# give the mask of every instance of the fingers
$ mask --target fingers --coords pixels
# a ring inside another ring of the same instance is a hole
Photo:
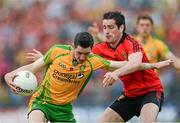
[[[16,93],[17,89],[16,90],[17,86],[13,83],[9,83],[9,86],[14,93]]]
[[[12,77],[12,80],[9,80],[8,84],[11,90],[15,93],[17,93],[17,87],[18,87],[15,83],[14,85],[14,81],[13,83],[14,79],[19,75],[16,75]]]
[[[105,77],[103,81],[103,87],[111,86],[115,81],[119,79],[117,75],[114,73],[109,72],[105,74],[104,77]]]
[[[33,52],[27,53],[26,59],[28,59],[28,61],[36,61],[37,60],[43,56],[41,52],[35,49],[33,49]]]
[[[156,64],[155,63],[155,68],[159,69],[160,68],[168,66],[172,64],[173,62],[174,61],[170,59],[168,60],[162,61]]]
[[[168,60],[170,64],[175,62],[171,59],[170,59]]]
[[[36,61],[36,57],[34,53],[27,53],[26,59],[28,59],[28,61]]]
[[[93,22],[93,27],[98,27],[97,24],[97,22]]]
[[[103,81],[103,87],[108,87],[106,86],[113,85],[111,84],[112,80],[110,77],[105,77]]]
[[[165,66],[171,65],[169,64],[173,63],[173,60],[172,60],[168,59],[170,60],[162,61],[162,64]]]
[[[34,52],[42,56],[43,56],[41,52],[35,49],[33,49]]]

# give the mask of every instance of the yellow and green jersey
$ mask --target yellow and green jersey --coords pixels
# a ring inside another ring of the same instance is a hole
[[[40,85],[35,92],[32,97],[30,103],[30,107],[34,99],[36,99],[40,100],[43,104],[49,103],[58,105],[62,105],[70,103],[75,100],[82,91],[89,80],[91,75],[93,71],[99,68],[108,68],[110,63],[110,62],[99,56],[98,55],[90,54],[85,62],[82,64],[73,65],[73,59],[72,52],[73,48],[69,45],[54,45],[44,56],[44,60],[46,67],[47,68],[43,79]]]
[[[149,61],[153,63],[153,62],[157,62],[161,60],[159,59],[166,58],[166,56],[169,51],[168,47],[166,46],[164,42],[158,39],[151,36],[145,41],[144,41],[139,37],[141,36],[137,36],[136,39],[140,43],[142,44],[146,54],[148,57]]]

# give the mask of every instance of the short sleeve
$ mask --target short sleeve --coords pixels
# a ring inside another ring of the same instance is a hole
[[[72,48],[70,45],[54,45],[54,46],[50,48],[44,56],[43,59],[46,65],[51,64],[54,59],[59,55],[65,53],[67,52],[65,51],[69,51],[73,49]]]
[[[98,55],[92,54],[90,55],[88,60],[89,60],[92,66],[93,70],[96,70],[100,68],[108,69],[110,65],[110,62],[107,60]]]
[[[101,55],[101,51],[99,47],[98,48],[99,45],[98,44],[96,45],[92,48],[91,52],[95,54]]]
[[[44,61],[46,65],[51,63],[53,60],[53,56],[55,56],[53,52],[56,48],[56,44],[55,46],[51,47],[46,53],[43,58]]]
[[[158,40],[157,42],[156,40],[156,46],[158,46],[159,54],[162,56],[160,57],[166,58],[167,54],[168,54],[169,50],[166,44],[162,41]]]
[[[137,41],[132,37],[131,36],[127,36],[127,37],[124,43],[125,43],[125,47],[127,51],[128,54],[131,54],[137,52],[141,52],[142,50],[142,46],[137,42],[139,41]]]

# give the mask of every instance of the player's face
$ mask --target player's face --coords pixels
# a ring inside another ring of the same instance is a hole
[[[91,51],[91,47],[87,48],[82,48],[81,46],[77,46],[74,50],[74,57],[77,61],[77,62],[81,64],[86,61],[87,58]]]
[[[137,31],[140,36],[144,38],[146,38],[151,35],[152,29],[152,25],[150,21],[151,20],[145,19],[140,19],[138,23],[137,24]]]
[[[123,31],[120,27],[119,30],[116,24],[114,19],[104,19],[103,22],[103,31],[105,35],[105,38],[108,43],[115,43],[119,38]]]

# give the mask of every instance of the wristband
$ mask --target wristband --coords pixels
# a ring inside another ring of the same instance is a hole
[[[149,65],[145,65],[146,70],[147,69],[151,69],[152,68],[151,64],[147,64]]]

